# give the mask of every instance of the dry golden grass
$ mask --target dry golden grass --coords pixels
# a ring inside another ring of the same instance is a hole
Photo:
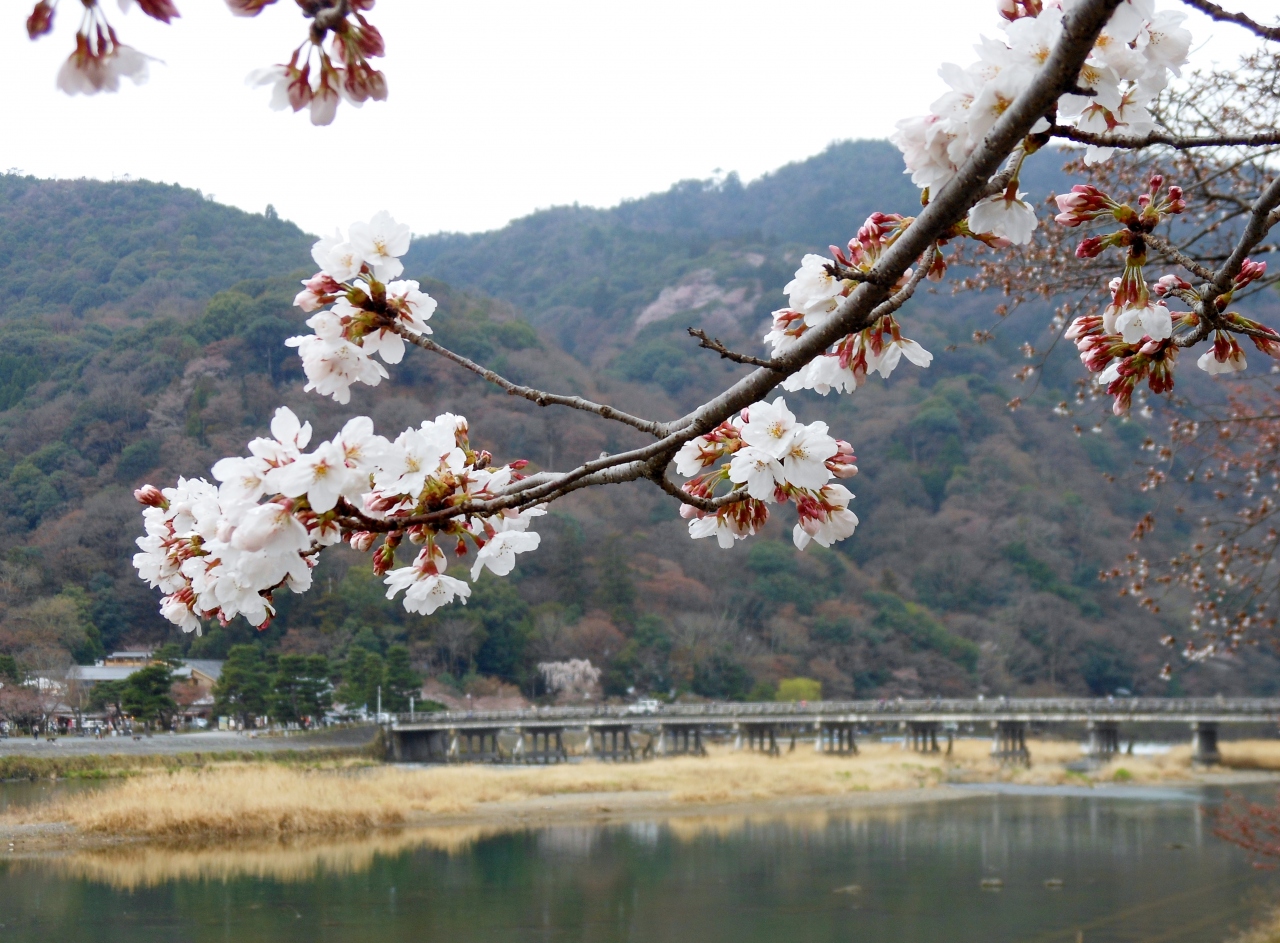
[[[1002,767],[990,760],[987,741],[958,740],[953,755],[911,753],[891,744],[865,743],[856,758],[816,755],[809,743],[777,758],[719,748],[708,758],[679,757],[634,764],[578,763],[547,767],[465,766],[413,768],[303,769],[261,764],[232,764],[195,770],[144,774],[105,787],[90,797],[78,797],[9,813],[8,822],[67,822],[85,834],[181,841],[265,840],[291,836],[359,831],[430,822],[435,816],[501,813],[503,805],[572,794],[647,793],[651,805],[727,805],[803,796],[837,796],[858,792],[919,789],[951,781],[1005,781],[1035,784],[1099,782],[1162,782],[1191,779],[1189,748],[1177,748],[1162,756],[1122,757],[1086,774],[1068,771],[1064,764],[1080,758],[1079,744],[1059,741],[1031,741],[1032,768]],[[1256,741],[1224,745],[1224,754],[1231,763],[1254,769],[1280,768],[1280,743]]]
[[[160,844],[130,845],[17,863],[13,866],[50,870],[65,878],[91,881],[129,892],[174,881],[227,881],[239,878],[285,882],[306,882],[322,876],[341,876],[366,871],[378,857],[388,857],[423,848],[454,854],[501,830],[492,826],[459,826],[440,828],[411,828],[362,834],[357,837],[308,836],[282,841],[245,841],[215,846]]]

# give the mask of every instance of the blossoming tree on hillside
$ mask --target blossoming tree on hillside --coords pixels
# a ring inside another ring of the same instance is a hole
[[[1154,111],[1187,60],[1191,37],[1178,10],[1156,10],[1153,0],[1000,0],[1001,38],[983,37],[971,66],[944,66],[941,73],[951,88],[925,116],[902,121],[894,138],[922,195],[919,216],[873,213],[844,247],[804,257],[764,338],[767,357],[739,353],[695,330],[702,347],[757,369],[684,417],[664,421],[635,416],[611,405],[519,385],[433,341],[429,323],[436,304],[415,282],[401,279],[410,233],[385,212],[319,241],[312,252],[318,269],[296,298],[313,333],[288,340],[301,356],[309,390],[347,404],[354,384],[377,385],[414,345],[540,406],[579,409],[646,434],[649,444],[601,456],[564,472],[531,469],[521,460],[501,465],[470,441],[467,419],[447,413],[386,438],[364,417],[353,417],[333,439],[313,444],[311,426],[282,407],[271,424],[271,437],[249,442],[248,455],[223,459],[212,470],[216,484],[199,478],[138,491],[148,528],[135,562],[143,578],[163,591],[162,612],[187,631],[241,614],[259,627],[271,619],[273,592],[307,590],[316,556],[339,541],[372,556],[373,569],[412,612],[427,613],[470,594],[468,582],[446,574],[450,557],[470,560],[470,575],[511,573],[517,555],[537,548],[536,520],[548,503],[582,489],[644,479],[679,501],[692,538],[714,537],[723,548],[749,537],[786,504],[795,507],[794,543],[828,545],[851,536],[858,522],[845,481],[857,473],[852,447],[821,422],[801,424],[775,390],[853,393],[877,373],[886,381],[903,360],[927,369],[933,356],[904,334],[900,313],[924,279],[941,280],[962,243],[994,248],[1032,244],[1041,223],[1021,184],[1022,167],[1057,138],[1084,144],[1084,167],[1147,149],[1250,148],[1280,144],[1280,134],[1188,134],[1160,125]],[[1211,374],[1244,369],[1243,339],[1268,356],[1280,355],[1280,334],[1229,309],[1233,298],[1265,275],[1265,264],[1249,259],[1280,217],[1280,179],[1266,174],[1231,229],[1229,251],[1198,262],[1164,236],[1187,209],[1187,193],[1159,174],[1150,174],[1134,198],[1084,182],[1058,198],[1057,224],[1068,230],[1090,228],[1070,264],[1108,267],[1105,307],[1060,324],[1118,413],[1129,410],[1141,383],[1154,394],[1172,389],[1180,350],[1198,347],[1198,366]],[[1280,33],[1201,0],[1186,3],[1272,40]],[[1168,269],[1149,275],[1153,252]]]

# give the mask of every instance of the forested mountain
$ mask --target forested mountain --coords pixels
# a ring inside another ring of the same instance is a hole
[[[1130,467],[1147,432],[1139,419],[1079,437],[1049,410],[1078,374],[1070,350],[1056,353],[1025,408],[1011,413],[1003,404],[1026,390],[1010,376],[1023,361],[1017,345],[1041,332],[1031,310],[982,348],[967,342],[975,327],[990,327],[995,298],[919,296],[903,322],[937,357],[928,371],[906,366],[849,397],[787,396],[804,420],[822,418],[857,447],[862,474],[852,482],[862,527],[836,550],[793,551],[782,519],[764,536],[726,551],[688,538],[671,499],[641,485],[576,495],[543,520],[544,545],[505,580],[482,578],[469,603],[426,618],[405,614],[352,553],[328,552],[309,595],[280,597],[280,616],[259,639],[288,651],[329,653],[406,642],[423,670],[483,689],[482,675],[533,690],[538,660],[586,656],[605,669],[607,690],[689,691],[706,696],[765,696],[780,677],[817,677],[828,696],[1160,691],[1158,638],[1178,617],[1145,615],[1095,576],[1123,557],[1142,496],[1102,478]],[[304,319],[290,302],[313,240],[289,223],[220,206],[191,191],[141,182],[46,181],[0,176],[0,226],[5,290],[0,304],[0,649],[32,667],[174,636],[128,564],[141,521],[130,488],[199,474],[261,432],[275,407],[285,403],[330,435],[347,411],[302,390],[296,356],[280,344]],[[695,324],[751,352],[802,253],[845,241],[872,209],[910,211],[917,198],[893,149],[881,142],[849,142],[744,186],[736,178],[680,183],[669,191],[606,210],[566,207],[539,212],[490,234],[417,238],[405,264],[442,303],[432,323],[440,341],[525,383],[597,397],[658,418],[676,416],[741,373],[684,335]],[[514,401],[443,361],[413,352],[379,388],[355,390],[352,405],[389,434],[449,408],[471,418],[472,438],[504,460],[525,456],[538,468],[562,468],[633,440],[591,416]],[[1175,691],[1273,691],[1280,676],[1268,655],[1190,668],[1175,680]],[[197,655],[215,658],[256,633],[239,622],[181,642]]]

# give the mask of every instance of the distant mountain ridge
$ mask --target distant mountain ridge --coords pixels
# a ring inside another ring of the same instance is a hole
[[[280,617],[261,637],[240,622],[183,641],[192,657],[219,657],[234,642],[258,638],[274,650],[331,653],[404,641],[428,673],[536,689],[538,661],[587,656],[605,670],[607,690],[682,691],[709,697],[766,696],[781,677],[816,677],[830,696],[1158,691],[1159,638],[1179,616],[1141,613],[1095,576],[1123,556],[1144,496],[1101,481],[1126,469],[1147,431],[1136,421],[1078,437],[1049,411],[1079,373],[1071,350],[1058,350],[1024,409],[1009,413],[1021,341],[1043,331],[1033,312],[985,347],[969,343],[971,331],[992,321],[991,299],[946,292],[916,296],[902,323],[938,356],[927,371],[904,365],[887,384],[876,378],[853,396],[786,395],[805,420],[821,418],[856,445],[863,473],[853,480],[860,530],[835,550],[793,551],[784,519],[730,552],[690,540],[671,500],[647,484],[587,492],[554,506],[540,525],[544,545],[505,580],[481,579],[469,603],[426,618],[407,615],[349,552],[326,552],[311,594],[279,597]],[[12,286],[0,310],[0,648],[30,663],[173,637],[128,562],[141,519],[128,491],[139,482],[205,474],[219,456],[239,453],[284,403],[329,435],[352,410],[367,413],[388,434],[450,408],[470,417],[474,440],[504,460],[524,456],[538,468],[563,468],[637,441],[636,435],[581,413],[515,400],[435,357],[409,355],[377,389],[357,389],[349,410],[303,392],[296,355],[281,346],[306,317],[290,304],[300,276],[310,272],[310,236],[283,220],[222,207],[189,190],[141,182],[45,181],[0,176],[0,269]],[[692,182],[610,209],[560,208],[534,214],[488,234],[416,238],[405,265],[442,304],[432,323],[440,342],[531,386],[585,394],[659,419],[678,415],[745,372],[692,343],[684,328],[698,324],[753,353],[801,253],[846,240],[872,209],[913,212],[919,198],[886,142],[847,142],[753,182]],[[1270,655],[1190,669],[1173,690],[1271,693],[1280,686]],[[1151,536],[1149,553],[1184,539],[1172,528]]]

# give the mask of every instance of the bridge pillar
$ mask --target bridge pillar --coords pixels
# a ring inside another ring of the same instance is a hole
[[[688,723],[672,724],[663,724],[659,726],[659,739],[662,755],[689,755],[706,756],[707,752],[701,738],[701,725]]]
[[[636,751],[631,735],[632,729],[630,724],[611,724],[598,726],[590,730],[589,736],[599,735],[599,749],[594,751],[601,759],[617,761],[635,761]]]
[[[937,736],[939,728],[939,723],[935,721],[908,721],[909,741],[912,749],[917,752],[928,752],[935,753],[940,752]]]
[[[993,722],[994,735],[991,753],[992,757],[1003,763],[1010,762],[1030,766],[1030,758],[1025,736],[1027,725],[1025,721],[1011,720],[1002,720]]]
[[[1088,725],[1088,752],[1090,756],[1105,760],[1113,757],[1120,752],[1120,738],[1118,724],[1113,721],[1090,721]]]
[[[1199,721],[1191,723],[1193,752],[1192,757],[1193,763],[1204,765],[1214,765],[1220,763],[1221,759],[1218,744],[1218,726],[1216,722],[1204,722]]]
[[[747,737],[747,749],[757,749],[772,756],[780,756],[781,752],[777,742],[777,724],[771,723],[750,722],[741,724],[741,728]]]
[[[852,723],[836,721],[822,721],[819,728],[818,743],[819,751],[834,755],[857,755],[858,751],[855,735],[855,729]]]

